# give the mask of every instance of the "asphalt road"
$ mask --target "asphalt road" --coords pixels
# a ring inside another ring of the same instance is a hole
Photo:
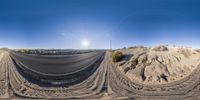
[[[19,53],[12,51],[10,54],[11,57],[16,63],[19,67],[23,67],[23,69],[26,69],[33,72],[40,74],[52,76],[57,76],[70,74],[81,71],[82,70],[88,67],[90,67],[90,65],[99,59],[100,59],[100,57],[104,56],[105,52],[106,51],[97,51],[86,53],[81,54],[65,55],[44,55],[30,55]]]

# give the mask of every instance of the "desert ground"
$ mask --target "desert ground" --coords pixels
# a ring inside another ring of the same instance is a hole
[[[28,54],[19,52],[15,50],[3,49],[0,50],[0,98],[10,98],[19,99],[23,98],[30,99],[56,98],[79,99],[101,99],[106,100],[114,99],[159,100],[200,100],[200,54],[199,50],[190,48],[176,47],[169,47],[160,45],[153,47],[147,47],[137,46],[124,49],[112,50],[90,50],[86,51],[78,50],[70,50],[63,54],[47,54],[34,53]],[[113,62],[112,56],[114,52],[118,52],[122,52],[123,56],[118,62]]]

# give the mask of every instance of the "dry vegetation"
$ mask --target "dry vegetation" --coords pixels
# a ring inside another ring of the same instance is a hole
[[[114,62],[118,62],[122,60],[123,56],[122,52],[118,51],[113,51],[115,52],[112,52],[111,56],[112,58],[113,63]]]
[[[19,51],[17,52],[23,53],[27,53],[31,50],[27,49],[20,49],[16,51]]]
[[[200,49],[195,50],[199,53],[200,53]]]

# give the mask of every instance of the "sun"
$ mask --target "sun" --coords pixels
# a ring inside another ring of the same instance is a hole
[[[81,44],[82,44],[83,47],[88,47],[89,45],[89,41],[87,40],[83,40]]]

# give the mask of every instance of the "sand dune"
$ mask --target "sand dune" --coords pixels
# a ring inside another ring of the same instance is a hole
[[[124,62],[124,65],[119,67],[124,74],[132,80],[139,80],[137,81],[142,82],[145,84],[159,84],[171,82],[182,79],[184,77],[188,75],[196,68],[199,63],[200,65],[200,54],[196,51],[191,49],[183,48],[168,48],[164,46],[158,46],[153,48],[147,49],[142,49],[138,50],[138,48],[129,50],[121,50],[126,54],[132,54],[132,56],[128,61]]]

